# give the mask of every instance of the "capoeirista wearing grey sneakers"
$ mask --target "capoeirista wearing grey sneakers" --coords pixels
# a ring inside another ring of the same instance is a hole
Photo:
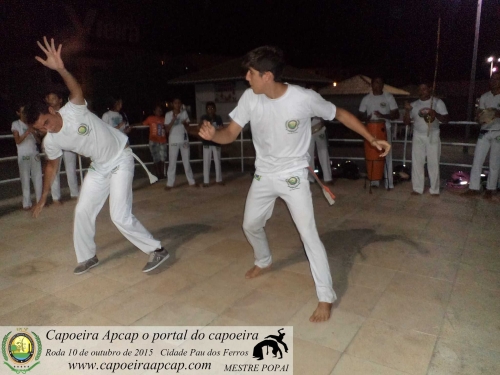
[[[109,195],[111,219],[121,233],[138,248],[149,255],[149,259],[142,272],[148,272],[156,268],[169,257],[168,251],[162,247],[160,241],[156,240],[132,214],[132,181],[134,173],[134,155],[128,145],[128,139],[126,135],[108,125],[88,110],[81,87],[74,77],[66,70],[61,57],[62,44],[56,49],[53,38],[50,43],[44,38],[44,45],[37,43],[46,56],[45,60],[37,56],[37,61],[60,74],[70,92],[69,102],[57,112],[42,101],[31,103],[25,109],[27,121],[37,129],[47,133],[44,139],[45,151],[48,159],[45,172],[42,196],[33,210],[33,217],[38,217],[43,209],[63,151],[67,150],[91,158],[92,163],[82,185],[79,200],[75,210],[73,237],[75,250],[79,265],[74,269],[74,274],[83,274],[99,264],[96,254],[95,233],[95,219]]]

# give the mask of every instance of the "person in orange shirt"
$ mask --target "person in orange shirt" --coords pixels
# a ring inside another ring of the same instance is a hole
[[[147,125],[150,127],[149,136],[149,146],[153,159],[156,170],[156,175],[160,180],[165,178],[164,168],[167,154],[167,145],[166,126],[164,123],[164,117],[162,107],[161,105],[157,105],[152,114],[143,121],[143,125]]]

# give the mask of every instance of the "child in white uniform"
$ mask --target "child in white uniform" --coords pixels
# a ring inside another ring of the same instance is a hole
[[[16,112],[20,119],[13,122],[11,129],[16,143],[18,158],[18,164],[19,168],[23,199],[23,209],[27,210],[31,209],[30,176],[34,186],[36,201],[40,200],[42,192],[42,174],[40,158],[36,145],[38,136],[32,126],[26,125],[26,121],[24,113],[24,106],[20,105]]]
[[[246,78],[251,87],[241,97],[236,108],[230,114],[232,120],[227,128],[216,131],[208,121],[204,122],[200,131],[200,137],[222,144],[230,143],[237,138],[245,124],[250,122],[256,154],[256,172],[246,202],[243,227],[246,235],[254,250],[255,264],[246,274],[246,278],[253,278],[268,270],[273,261],[264,229],[265,223],[271,216],[276,198],[281,197],[286,203],[299,232],[309,259],[319,301],[318,306],[310,318],[313,323],[328,320],[335,297],[325,249],[319,237],[315,224],[312,201],[307,173],[308,161],[308,150],[311,138],[311,117],[317,116],[329,120],[337,119],[353,130],[362,135],[379,149],[385,148],[385,155],[391,147],[387,142],[374,139],[353,115],[325,100],[314,91],[279,82],[284,65],[282,51],[274,47],[264,46],[249,52],[245,58],[243,66],[248,69]]]
[[[165,189],[168,190],[174,186],[176,173],[176,165],[179,152],[180,151],[183,164],[187,180],[191,187],[196,187],[196,186],[189,160],[190,158],[190,146],[187,132],[185,127],[189,125],[189,118],[186,110],[182,108],[182,103],[180,99],[176,98],[173,102],[173,110],[167,113],[165,117],[165,123],[167,126],[167,130],[169,133],[169,164],[167,172],[167,181]]]

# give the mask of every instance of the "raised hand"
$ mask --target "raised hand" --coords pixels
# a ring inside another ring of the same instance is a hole
[[[35,59],[45,66],[51,69],[56,70],[60,70],[64,69],[64,64],[62,60],[61,55],[62,44],[59,44],[58,48],[55,47],[54,39],[52,37],[50,44],[45,36],[43,38],[44,42],[44,46],[38,40],[37,43],[41,50],[47,55],[45,60],[38,56],[35,57]]]

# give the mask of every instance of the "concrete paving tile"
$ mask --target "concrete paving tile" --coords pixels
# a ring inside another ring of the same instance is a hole
[[[344,353],[335,367],[331,375],[407,375],[408,373],[400,371],[365,360],[358,358],[352,356]]]
[[[340,358],[341,353],[332,349],[303,340],[294,337],[293,343],[294,355],[294,373],[299,374],[329,375]]]

